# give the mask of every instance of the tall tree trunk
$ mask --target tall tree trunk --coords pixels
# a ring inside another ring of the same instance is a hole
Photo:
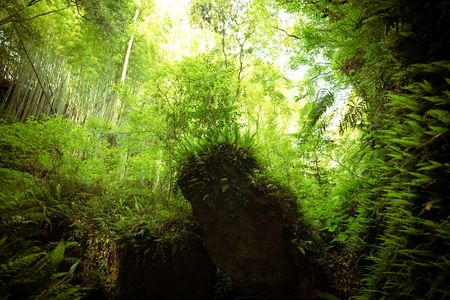
[[[122,70],[121,81],[122,86],[125,84],[127,71],[130,57],[134,40],[135,34],[137,27],[137,22],[139,15],[140,11],[140,7],[141,1],[137,0],[137,8],[134,16],[133,23],[133,30],[131,36],[129,40],[124,62]],[[113,112],[114,114],[112,122],[113,126],[119,124],[120,118],[124,108],[124,104],[119,95],[116,102],[115,108]],[[122,154],[121,160],[120,173],[120,179],[123,179],[127,170],[128,149]]]
[[[130,38],[128,44],[127,51],[125,56],[124,63],[122,69],[122,73],[120,82],[122,86],[125,83],[128,67],[130,57],[134,40],[136,30],[137,26],[137,20],[139,16],[140,11],[140,7],[141,1],[137,0],[137,8],[134,16],[133,23],[133,30]],[[113,112],[113,116],[111,122],[114,125],[118,125],[123,109],[123,103],[119,96],[116,101],[115,106]]]
[[[137,25],[137,20],[139,16],[140,2],[140,0],[138,0],[138,7],[137,7],[133,21],[133,29],[132,34],[128,43],[128,46],[126,54],[122,71],[121,82],[122,83],[124,83],[126,78],[127,69],[128,69],[129,60],[131,53],[133,43]]]

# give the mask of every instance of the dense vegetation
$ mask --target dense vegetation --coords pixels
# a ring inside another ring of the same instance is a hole
[[[151,0],[48,1],[44,0],[0,1],[0,228],[0,299],[110,299],[122,296],[120,258],[125,248],[174,256],[197,231],[191,208],[177,186],[181,170],[200,157],[225,145],[243,148],[264,175],[264,180],[292,191],[299,208],[298,218],[307,223],[308,234],[294,243],[299,255],[313,259],[328,286],[317,292],[323,299],[450,299],[450,209],[449,198],[450,54],[450,4],[448,0],[300,0],[257,1],[193,0],[187,7],[190,26],[187,30],[187,16],[173,17]],[[226,299],[227,281],[226,274],[217,273],[216,299]]]

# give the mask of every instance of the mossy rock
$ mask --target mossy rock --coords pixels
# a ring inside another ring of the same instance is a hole
[[[253,290],[258,299],[310,299],[314,298],[310,279],[310,267],[304,259],[299,259],[292,243],[298,236],[300,225],[298,221],[298,209],[293,196],[288,190],[269,180],[264,176],[255,159],[246,149],[229,144],[223,144],[207,148],[203,152],[191,157],[182,168],[178,184],[185,198],[191,203],[194,215],[199,223],[204,244],[214,263],[232,278],[234,284],[242,288]]]

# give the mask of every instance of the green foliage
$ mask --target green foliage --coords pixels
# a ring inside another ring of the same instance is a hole
[[[340,160],[339,166],[330,176],[333,180],[320,189],[310,189],[308,204],[324,195],[330,198],[327,204],[316,201],[315,211],[327,211],[325,207],[336,207],[336,211],[324,214],[325,231],[332,231],[331,246],[343,248],[341,262],[346,261],[353,265],[353,269],[362,273],[363,286],[358,297],[364,299],[412,298],[417,299],[443,299],[448,297],[448,267],[446,255],[448,251],[448,235],[442,233],[447,229],[448,205],[448,184],[444,182],[448,172],[448,78],[448,44],[448,21],[446,17],[437,21],[443,12],[439,5],[427,5],[426,1],[407,2],[386,0],[382,1],[280,1],[290,12],[294,12],[299,20],[290,33],[299,42],[294,47],[293,65],[307,62],[309,53],[310,63],[315,61],[314,54],[319,53],[329,60],[333,77],[338,84],[350,84],[353,89],[340,125],[341,134],[353,134],[355,128],[362,130],[357,148],[346,159]],[[358,294],[357,290],[346,292],[339,279],[335,278],[336,285],[343,298]],[[321,151],[317,159],[327,152]],[[303,136],[302,141],[309,143]]]
[[[339,131],[342,135],[346,131],[352,128],[363,128],[367,126],[366,122],[366,113],[368,110],[366,106],[367,105],[363,99],[352,93],[349,95],[347,104],[346,105],[346,110],[343,117],[340,122],[339,127]]]
[[[59,1],[12,1],[4,6],[0,6],[0,32],[11,36],[11,43],[16,46],[11,52],[21,52],[19,40],[25,41],[28,48],[38,47],[39,43],[46,43],[47,47],[60,53],[62,52],[71,63],[75,57],[78,64],[83,63],[95,64],[98,69],[99,64],[92,59],[82,59],[87,50],[91,57],[99,58],[102,54],[111,55],[111,53],[103,53],[105,46],[117,45],[117,43],[111,43],[115,39],[119,39],[123,36],[123,32],[132,19],[132,10],[128,0],[114,1]],[[0,45],[8,47],[4,42]],[[94,42],[96,50],[92,49]]]
[[[28,270],[33,270],[36,263],[53,265],[60,263],[66,248],[73,244],[61,244],[51,252],[46,252],[48,247],[62,237],[67,240],[78,240],[87,251],[81,259],[94,266],[83,271],[84,285],[98,285],[97,280],[101,280],[103,286],[111,287],[115,277],[109,266],[110,254],[98,255],[98,249],[112,247],[109,242],[119,238],[131,238],[144,235],[153,236],[161,225],[175,219],[187,220],[191,210],[178,194],[167,198],[169,185],[157,181],[161,171],[146,174],[142,173],[145,168],[153,169],[160,164],[160,156],[152,156],[145,147],[140,155],[130,154],[127,160],[123,160],[123,154],[128,152],[129,143],[123,138],[114,145],[110,143],[111,129],[102,122],[93,120],[83,127],[60,117],[52,117],[39,120],[31,119],[25,123],[2,124],[0,137],[1,161],[1,185],[0,204],[2,230],[11,240],[20,239],[25,243],[24,249],[36,249],[29,253],[25,252],[15,258],[10,250],[1,248],[1,254],[4,259],[19,263],[23,260],[34,259],[24,266],[25,271],[8,273],[13,283],[29,276],[29,280],[39,280],[42,288],[48,286],[49,290],[40,290],[43,299],[55,297],[59,294],[64,298],[79,298],[77,292],[69,287],[65,292],[60,291],[68,282],[69,273],[73,273],[76,267],[74,265],[66,275],[62,273],[49,274],[35,277]],[[106,236],[105,241],[92,242],[94,236]],[[39,241],[37,248],[26,243],[34,240]],[[4,292],[10,292],[16,288],[12,287]],[[98,279],[97,273],[102,274]]]
[[[184,168],[186,163],[190,163],[191,160],[196,160],[208,153],[215,150],[220,147],[230,145],[237,149],[241,149],[250,155],[253,154],[255,133],[252,134],[249,130],[244,131],[238,126],[236,125],[232,127],[224,127],[210,132],[199,138],[188,136],[184,137],[184,138],[176,150],[176,160],[178,165]]]
[[[78,259],[65,256],[65,251],[80,245],[74,242],[68,242],[60,241],[53,250],[49,251],[44,250],[37,246],[33,246],[24,249],[18,240],[14,241],[9,241],[7,237],[3,237],[0,243],[0,254],[1,259],[0,270],[0,279],[2,283],[2,290],[0,295],[6,299],[12,298],[53,299],[80,299],[84,296],[86,291],[78,285],[71,283],[75,276],[75,272],[79,263]],[[10,252],[11,248],[19,251],[9,257],[5,257],[4,254]]]
[[[380,140],[380,151],[384,161],[383,173],[389,180],[381,180],[380,196],[378,200],[384,203],[384,208],[377,213],[385,220],[385,229],[380,238],[379,248],[376,254],[370,258],[373,262],[368,275],[365,279],[364,297],[379,297],[384,294],[398,297],[405,295],[415,298],[431,299],[448,297],[450,292],[445,281],[450,267],[446,258],[450,239],[447,217],[450,209],[447,202],[448,186],[445,177],[449,173],[448,150],[448,110],[450,106],[447,95],[450,86],[444,79],[450,75],[450,64],[446,62],[437,62],[432,64],[413,65],[400,75],[415,78],[415,82],[405,87],[404,93],[390,95],[387,105],[389,110],[380,128],[376,133],[376,138]],[[434,85],[427,81],[419,81],[424,77],[433,81]]]
[[[0,80],[0,98],[21,84],[23,92],[11,106],[30,112],[47,105],[27,81],[10,83],[12,78],[27,68],[49,88],[49,96],[65,115],[73,114],[80,125],[59,116],[32,118],[22,123],[0,123],[0,223],[4,237],[0,242],[2,297],[14,298],[22,292],[37,299],[78,299],[84,291],[72,283],[79,261],[82,266],[82,282],[112,291],[117,280],[116,249],[118,240],[125,240],[140,248],[148,238],[180,247],[175,222],[190,222],[190,208],[175,186],[182,169],[200,173],[205,159],[223,159],[228,153],[240,173],[251,173],[253,179],[273,178],[294,190],[307,222],[313,226],[313,238],[297,248],[304,255],[312,254],[329,275],[340,298],[383,299],[442,299],[450,297],[448,285],[450,243],[448,218],[449,128],[449,20],[445,1],[347,1],[333,0],[275,1],[292,14],[281,13],[274,1],[194,1],[190,7],[191,21],[202,28],[208,42],[204,52],[175,59],[164,57],[164,47],[171,44],[167,34],[176,23],[158,24],[149,3],[145,3],[135,32],[126,85],[118,83],[130,35],[129,28],[135,8],[132,1],[14,1],[0,3]],[[287,81],[276,60],[286,53],[291,53],[290,67],[310,67],[300,82]],[[56,101],[64,97],[63,86],[73,95],[67,105]],[[231,187],[225,178],[217,178],[222,194]],[[205,176],[188,184],[199,185],[210,179]],[[340,99],[339,92],[351,89],[348,99]],[[332,111],[345,101],[341,116]],[[117,117],[118,124],[109,124],[107,115]],[[79,253],[73,242],[59,242],[78,240],[83,251]],[[318,293],[322,298],[334,298],[328,291]],[[47,65],[34,73],[29,66]],[[27,96],[36,95],[37,103],[32,105]],[[65,75],[55,74],[56,63]],[[299,96],[293,97],[292,88],[298,88]],[[264,166],[264,177],[255,165]],[[102,119],[89,118],[99,112]]]
[[[176,142],[185,134],[201,135],[210,130],[233,124],[237,119],[236,98],[237,84],[234,68],[217,59],[212,52],[208,54],[187,58],[176,64],[165,64],[163,70],[158,70],[155,75],[158,79],[153,82],[150,88],[155,103],[154,107],[160,113],[164,112],[167,116],[164,125],[165,133],[169,138],[169,147]]]
[[[334,95],[329,91],[322,91],[322,93],[319,93],[318,96],[311,109],[308,116],[309,122],[308,126],[309,125],[310,127],[314,127],[318,121],[330,106],[334,103],[335,99]]]

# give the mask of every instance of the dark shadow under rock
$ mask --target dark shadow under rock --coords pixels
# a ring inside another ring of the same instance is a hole
[[[132,241],[123,241],[120,247],[118,275],[118,299],[152,299],[183,300],[214,299],[215,270],[198,234],[186,225],[181,228],[177,226],[165,229],[170,233],[164,232],[157,238],[139,238]],[[169,234],[166,240],[164,234]],[[173,238],[175,234],[180,236]]]

